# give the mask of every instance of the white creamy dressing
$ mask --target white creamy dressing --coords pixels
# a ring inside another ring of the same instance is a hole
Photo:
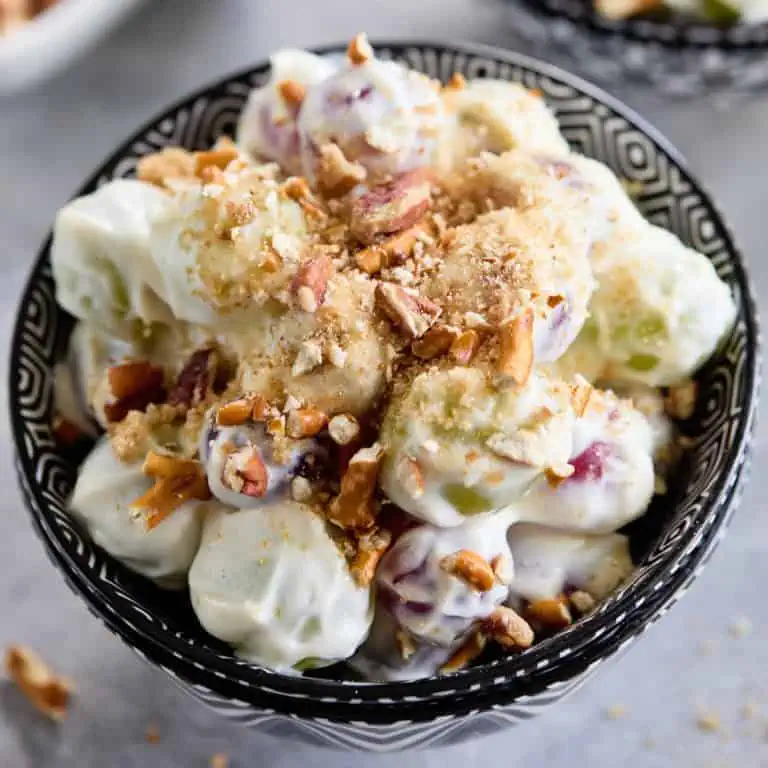
[[[190,595],[196,614],[207,631],[233,646],[242,657],[275,669],[283,670],[309,660],[320,665],[349,657],[365,639],[372,619],[369,589],[356,586],[351,576],[346,561],[327,532],[324,520],[307,506],[286,499],[255,509],[217,510],[206,518],[201,546],[189,573]]]
[[[206,512],[218,505],[194,501],[186,502],[150,531],[140,511],[131,509],[131,503],[151,488],[153,480],[142,473],[142,462],[129,464],[121,462],[114,455],[107,437],[102,437],[81,467],[76,485],[69,505],[74,517],[86,527],[94,542],[129,568],[167,588],[181,588],[185,586],[187,573],[199,545],[203,518]]]
[[[98,327],[104,332],[122,338],[130,339],[135,335],[137,323],[170,322],[174,317],[156,292],[161,280],[160,270],[151,257],[149,244],[150,222],[169,206],[170,196],[156,187],[137,180],[118,179],[103,185],[97,191],[68,203],[57,215],[54,229],[51,259],[56,286],[57,302],[71,314]]]

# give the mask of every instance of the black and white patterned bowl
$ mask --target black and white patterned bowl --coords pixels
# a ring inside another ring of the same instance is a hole
[[[169,673],[195,695],[236,719],[317,743],[382,751],[458,740],[522,721],[584,682],[597,666],[636,638],[679,597],[719,539],[738,500],[749,455],[759,381],[759,332],[751,287],[738,251],[712,202],[688,172],[681,157],[651,126],[599,89],[543,63],[503,51],[467,45],[380,45],[379,52],[446,80],[455,70],[468,77],[499,77],[541,89],[575,149],[604,161],[623,177],[643,185],[639,203],[650,219],[667,227],[709,257],[732,288],[739,307],[738,322],[713,361],[700,373],[701,396],[697,412],[685,428],[695,443],[690,457],[665,498],[628,531],[639,566],[631,580],[587,619],[519,656],[487,658],[484,663],[451,676],[397,684],[369,684],[341,677],[339,668],[322,671],[315,677],[288,677],[245,662],[201,630],[185,596],[166,593],[130,572],[91,543],[73,523],[65,509],[80,458],[60,451],[51,435],[52,366],[63,353],[73,321],[55,305],[48,241],[41,251],[21,301],[11,354],[10,404],[19,478],[32,519],[54,562],[93,611],[132,647]],[[171,143],[198,150],[233,128],[249,89],[265,80],[265,65],[222,80],[171,107],[121,146],[77,194],[88,192],[112,178],[132,175],[139,157]]]
[[[764,86],[768,81],[768,22],[743,23],[722,27],[672,16],[668,19],[638,18],[611,20],[594,10],[592,0],[502,0],[508,5],[511,24],[515,31],[531,45],[534,53],[546,51],[548,56],[559,54],[580,71],[590,77],[606,82],[622,79],[647,83],[671,95],[687,96],[729,90],[743,90]]]

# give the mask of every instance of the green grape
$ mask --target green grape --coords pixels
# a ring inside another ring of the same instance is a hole
[[[326,666],[329,663],[323,659],[315,657],[308,657],[297,662],[293,667],[296,671],[308,671]]]
[[[483,513],[492,510],[492,502],[475,490],[460,484],[449,484],[443,487],[442,493],[443,497],[462,515],[473,515]]]
[[[661,315],[649,315],[641,320],[636,327],[636,332],[639,339],[645,342],[657,339],[666,336],[667,332],[666,322]]]
[[[724,0],[702,0],[702,6],[705,17],[710,21],[716,24],[727,25],[736,23],[740,18],[740,10]]]
[[[646,354],[634,354],[627,360],[626,365],[633,370],[640,372],[645,372],[653,370],[657,366],[660,361],[658,356]]]

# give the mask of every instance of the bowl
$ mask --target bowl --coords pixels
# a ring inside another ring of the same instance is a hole
[[[682,158],[654,128],[600,89],[549,65],[506,51],[462,44],[412,43],[377,45],[378,53],[445,80],[456,70],[468,77],[498,77],[541,89],[574,149],[601,159],[643,191],[637,200],[649,219],[672,230],[711,259],[733,291],[738,307],[738,321],[716,355],[698,375],[701,394],[695,414],[683,427],[694,445],[665,497],[628,530],[638,568],[629,581],[593,613],[565,631],[516,656],[487,656],[478,665],[448,676],[395,684],[367,683],[340,675],[339,665],[305,677],[288,676],[245,662],[201,629],[184,594],[167,593],[129,571],[89,541],[65,510],[81,456],[58,447],[51,433],[53,365],[64,353],[73,320],[56,306],[49,257],[50,239],[43,245],[21,300],[11,349],[10,404],[18,474],[31,519],[55,565],[97,616],[139,653],[224,714],[283,735],[329,746],[382,751],[449,743],[527,719],[584,682],[605,661],[632,642],[681,595],[718,542],[739,500],[749,458],[759,384],[759,330],[750,281],[733,239],[706,191],[691,177]],[[266,63],[216,82],[168,108],[118,148],[77,194],[83,194],[116,177],[131,176],[140,156],[178,142],[190,149],[202,149],[224,134],[231,134],[250,88],[265,81]],[[342,46],[320,50],[322,54],[339,54]]]
[[[622,79],[649,84],[670,95],[687,96],[761,87],[768,81],[768,22],[735,24],[723,27],[673,16],[665,19],[639,17],[616,20],[606,18],[594,9],[590,0],[505,0],[513,29],[530,44],[533,53],[559,54],[571,65],[587,76],[606,82]]]
[[[116,26],[130,13],[140,5],[143,0],[60,0],[54,6],[40,14],[7,36],[0,36],[0,93],[20,91],[60,71],[72,60],[81,55]]]

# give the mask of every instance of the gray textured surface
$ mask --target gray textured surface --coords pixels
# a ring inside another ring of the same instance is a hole
[[[77,683],[78,693],[70,718],[59,728],[41,720],[10,686],[0,683],[0,767],[5,768],[137,766],[206,766],[212,753],[227,752],[233,766],[397,766],[404,768],[498,764],[512,766],[661,768],[768,767],[768,600],[768,532],[761,503],[768,487],[761,471],[768,454],[763,428],[757,440],[754,477],[728,538],[685,600],[617,663],[607,667],[582,690],[527,726],[451,749],[396,757],[362,757],[313,751],[245,731],[224,722],[178,691],[166,677],[148,667],[90,616],[48,563],[26,520],[13,480],[8,439],[0,443],[0,516],[0,647],[10,642],[30,643]],[[0,282],[0,359],[4,360],[16,299],[28,266],[58,207],[119,140],[163,105],[204,82],[263,57],[274,47],[335,42],[365,28],[374,36],[440,37],[503,44],[512,40],[498,5],[467,0],[327,0],[322,5],[311,0],[156,0],[92,53],[46,86],[0,104],[0,229],[3,278]],[[768,157],[762,140],[768,117],[768,93],[737,101],[724,111],[708,103],[664,103],[655,95],[624,90],[618,92],[670,136],[720,202],[748,258],[761,296],[768,290],[768,265],[765,252]],[[718,714],[724,724],[718,733],[703,732],[694,722],[698,709]],[[735,637],[727,627],[739,616],[749,616],[755,628],[747,636]],[[149,723],[158,726],[161,742],[150,746],[143,737]],[[609,710],[624,708],[624,717],[610,719]],[[9,431],[4,407],[0,419],[4,436]]]

